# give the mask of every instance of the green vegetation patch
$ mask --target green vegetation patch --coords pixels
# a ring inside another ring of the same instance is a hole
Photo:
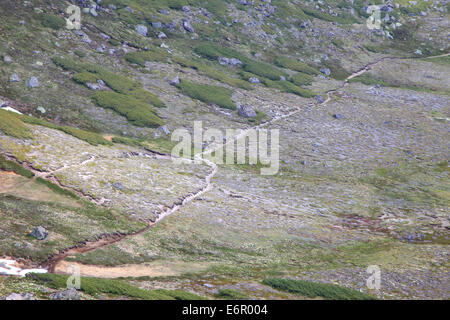
[[[149,61],[166,62],[167,60],[167,54],[165,51],[156,49],[157,48],[152,48],[151,50],[145,51],[140,51],[130,52],[126,54],[125,55],[125,60],[131,63],[139,65],[143,67],[145,67],[146,62]]]
[[[269,87],[275,88],[281,91],[298,95],[305,98],[311,98],[315,96],[315,93],[310,90],[306,89],[304,89],[288,81],[274,81],[267,79],[260,79],[262,83]]]
[[[2,155],[0,153],[0,170],[8,171],[9,172],[13,172],[27,178],[31,178],[35,175],[32,172],[24,168],[20,165],[12,161],[8,160]]]
[[[157,289],[153,291],[155,292],[167,296],[174,298],[176,300],[207,300],[206,298],[193,293],[188,292],[183,290],[173,290]]]
[[[66,26],[66,20],[61,17],[50,14],[45,14],[40,17],[41,24],[45,27],[50,28],[56,30],[58,30]]]
[[[101,136],[100,134],[92,132],[86,131],[72,127],[66,126],[62,126],[51,123],[43,119],[38,118],[25,115],[21,115],[21,120],[26,123],[43,126],[52,129],[61,131],[65,133],[73,136],[90,144],[95,146],[100,145],[112,145],[112,143]]]
[[[0,109],[0,132],[2,132],[6,135],[22,139],[26,139],[31,138],[31,132],[24,122],[20,120],[20,116],[12,112]]]
[[[73,192],[69,190],[63,188],[51,182],[40,177],[39,176],[36,180],[36,182],[40,183],[46,186],[56,193],[64,196],[68,196],[75,199],[79,199],[79,197]]]
[[[81,285],[80,290],[92,296],[98,296],[99,293],[108,294],[146,300],[174,300],[175,298],[156,291],[145,290],[131,285],[123,281],[119,280],[103,279],[97,278],[81,277],[80,284]],[[27,276],[39,283],[54,289],[65,289],[67,286],[67,280],[69,276],[65,275],[49,274],[30,274]]]
[[[104,92],[96,92],[94,95],[90,96],[94,103],[101,107],[113,110],[125,117],[132,123],[137,126],[144,127],[158,127],[164,124],[163,122],[149,105],[142,101],[131,96],[113,92]]]
[[[74,75],[72,79],[74,81],[77,83],[82,84],[93,83],[97,83],[98,78],[99,77],[94,74],[89,72],[82,72]]]
[[[159,99],[156,95],[146,90],[141,88],[142,89],[137,89],[129,92],[129,96],[130,96],[143,102],[146,103],[150,104],[158,108],[165,108],[166,106],[164,102]]]
[[[217,296],[219,298],[230,300],[245,300],[249,299],[248,295],[242,292],[231,289],[219,289]]]
[[[281,56],[276,58],[274,62],[277,66],[296,71],[306,74],[311,75],[315,75],[319,74],[319,71],[303,62],[289,58]]]
[[[215,104],[223,108],[233,110],[237,109],[231,98],[232,93],[229,89],[217,86],[209,85],[198,84],[184,80],[181,80],[177,86],[182,92],[184,94],[194,99],[202,101],[206,103]]]
[[[263,284],[270,286],[278,290],[292,293],[294,294],[311,298],[321,297],[326,299],[335,300],[371,300],[375,299],[373,296],[354,290],[330,284],[316,283],[307,281],[275,278],[268,278],[263,280]]]
[[[289,79],[291,82],[298,86],[307,85],[311,85],[314,80],[314,78],[307,74],[299,72],[299,73],[296,74]]]

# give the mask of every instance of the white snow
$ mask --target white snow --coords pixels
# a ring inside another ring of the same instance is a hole
[[[20,276],[24,277],[27,273],[47,273],[47,270],[43,269],[22,269],[16,266],[16,261],[12,260],[2,259],[0,259],[0,274],[5,275],[13,275]]]

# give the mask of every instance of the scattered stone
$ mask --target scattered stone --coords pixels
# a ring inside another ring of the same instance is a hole
[[[164,9],[159,9],[158,12],[165,15],[169,15],[169,11],[168,11]]]
[[[48,234],[48,233],[45,228],[39,226],[35,228],[34,229],[30,234],[30,235],[38,240],[43,240],[47,238]]]
[[[182,9],[182,11],[186,13],[190,12],[190,7],[188,6],[183,6]]]
[[[195,31],[191,24],[188,20],[183,20],[182,24],[184,29],[189,32],[192,33],[196,32]]]
[[[328,68],[320,68],[319,71],[327,76],[330,76],[331,72],[332,71]]]
[[[238,105],[238,115],[245,118],[252,118],[256,117],[256,113],[252,107],[247,105]]]
[[[164,32],[160,32],[157,37],[160,39],[164,39],[168,37],[167,36]]]
[[[12,58],[9,56],[5,55],[4,57],[3,55],[3,61],[6,63],[11,63],[12,62]]]
[[[260,80],[258,78],[254,77],[251,77],[247,80],[251,83],[255,83],[254,84],[260,83]]]
[[[170,131],[166,125],[158,127],[158,129],[157,130],[165,135],[169,135],[170,133]]]
[[[98,15],[98,13],[97,13],[95,8],[90,8],[89,11],[90,15],[94,17],[97,17]]]
[[[1,300],[36,300],[33,295],[32,293],[26,293],[20,294],[16,293],[12,293],[2,298]]]
[[[234,66],[242,64],[242,63],[239,59],[233,58],[219,57],[218,62],[219,60],[219,64],[224,65],[230,65]]]
[[[37,78],[33,76],[34,77],[30,77],[26,82],[26,87],[31,88],[33,88],[39,86],[39,82]]]
[[[148,28],[146,26],[142,25],[137,25],[135,29],[137,33],[143,36],[147,36],[148,30]]]
[[[280,76],[280,81],[286,81],[286,78],[284,76]]]
[[[152,27],[158,29],[162,28],[162,23],[160,22],[152,22],[151,25]]]
[[[180,83],[180,80],[178,76],[177,76],[171,80],[170,84],[174,86]]]
[[[0,99],[0,108],[3,108],[8,106],[9,105],[8,101],[3,101],[5,100]]]
[[[49,298],[52,300],[79,300],[81,299],[76,289],[74,288],[70,288],[72,289],[69,289],[53,293],[49,295]]]
[[[342,119],[343,118],[341,114],[333,114],[333,118],[338,119]]]
[[[122,190],[124,189],[124,186],[119,182],[114,182],[112,185],[115,189]]]
[[[315,100],[319,103],[323,103],[324,101],[323,97],[321,95],[317,95],[316,97],[315,95]]]
[[[421,50],[419,49],[417,49],[414,53],[417,55],[422,55],[423,54]]]

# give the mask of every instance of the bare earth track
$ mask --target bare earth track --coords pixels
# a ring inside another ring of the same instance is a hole
[[[72,255],[91,251],[119,242],[127,238],[135,236],[147,231],[163,219],[177,211],[213,188],[211,181],[218,171],[218,166],[202,156],[210,154],[219,148],[224,148],[223,143],[212,148],[195,155],[193,159],[199,159],[207,165],[211,167],[211,171],[205,178],[205,185],[199,190],[193,193],[187,194],[180,202],[176,203],[171,207],[164,210],[153,223],[151,220],[146,227],[135,232],[127,234],[119,232],[108,234],[103,234],[90,241],[82,241],[75,245],[60,251],[56,254],[50,255],[43,264],[43,267],[47,268],[49,273],[62,272],[66,269],[67,264],[64,259]],[[133,271],[137,267],[133,265],[121,267],[119,272],[116,268],[106,268],[102,266],[85,266],[77,264],[80,268],[82,274],[95,276],[100,274],[104,277],[116,277],[118,274],[123,275]],[[353,73],[345,79],[344,83],[339,87],[333,90],[328,91],[326,100],[319,104],[313,104],[309,106],[325,106],[332,98],[333,94],[347,86],[350,80],[365,73],[381,62],[387,59],[410,59],[412,58],[394,57],[385,57],[367,65],[363,68]],[[226,142],[226,144],[233,143],[238,139],[245,135],[249,130],[258,130],[280,120],[291,117],[302,110],[299,108],[289,113],[284,114],[242,132],[232,140]],[[51,179],[52,173],[65,169],[64,167],[52,172],[38,172],[37,175],[46,179]],[[137,274],[148,274],[149,270],[144,267],[143,270],[138,270]],[[90,158],[79,165],[93,161],[95,158]],[[441,55],[427,58],[431,58],[448,56],[449,53]],[[156,155],[167,157],[170,155],[160,154]],[[154,274],[161,275],[159,271]]]

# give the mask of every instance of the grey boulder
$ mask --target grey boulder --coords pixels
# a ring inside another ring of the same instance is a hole
[[[35,228],[34,228],[30,235],[38,240],[43,240],[48,237],[48,232],[43,227],[39,226]]]
[[[72,289],[69,289],[53,293],[49,296],[51,300],[79,300],[81,299],[76,289],[74,288],[70,288]]]
[[[39,86],[39,82],[37,78],[35,77],[30,77],[26,82],[26,87],[31,88],[33,88]]]
[[[252,107],[247,105],[238,105],[238,115],[245,118],[252,118],[256,117],[256,113]]]
[[[135,29],[137,33],[143,36],[147,36],[148,28],[146,26],[142,25],[137,25]]]

